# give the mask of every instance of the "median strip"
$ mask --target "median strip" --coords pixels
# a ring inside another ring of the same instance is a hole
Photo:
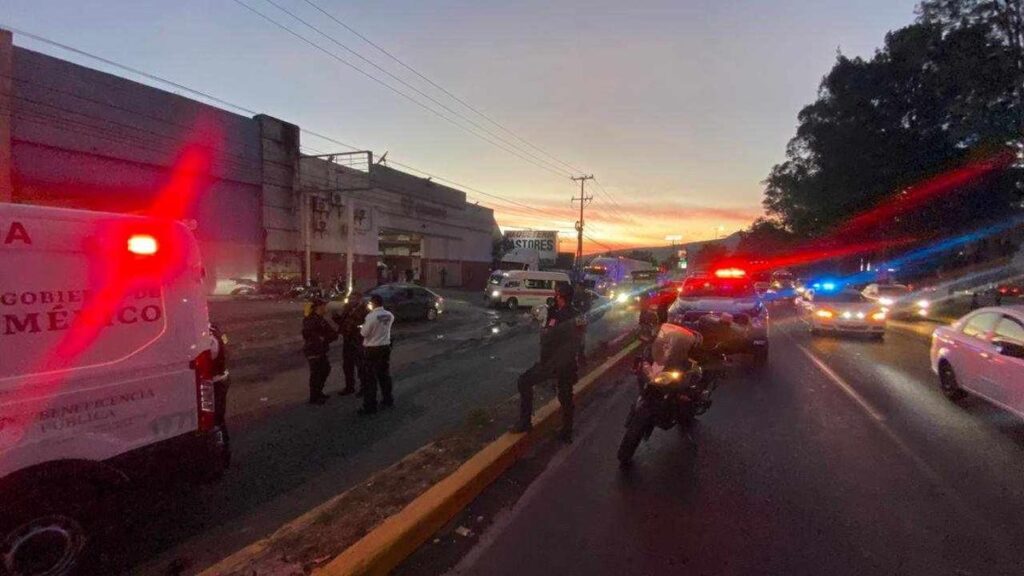
[[[467,461],[452,474],[428,490],[321,569],[314,573],[320,576],[337,576],[386,574],[413,552],[495,480],[520,456],[539,435],[554,427],[558,421],[559,406],[557,401],[551,401],[534,414],[534,430],[528,434],[506,433]],[[581,379],[573,389],[578,398],[589,391],[596,381],[637,347],[634,341]]]
[[[518,397],[514,396],[500,405],[468,414],[465,430],[434,441],[356,486],[334,497],[283,526],[270,536],[250,545],[202,572],[200,576],[305,573],[315,570],[317,574],[385,574],[407,557],[515,462],[534,441],[557,424],[559,412],[558,401],[552,400],[534,413],[534,431],[527,435],[506,433],[502,429],[517,410]],[[617,339],[600,349],[613,350],[625,346],[581,378],[573,390],[578,398],[586,394],[599,379],[636,348],[636,343],[627,344]]]

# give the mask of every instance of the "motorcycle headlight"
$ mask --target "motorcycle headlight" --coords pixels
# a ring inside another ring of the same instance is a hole
[[[683,375],[681,371],[665,371],[660,373],[654,378],[653,383],[658,386],[666,386],[681,382]]]

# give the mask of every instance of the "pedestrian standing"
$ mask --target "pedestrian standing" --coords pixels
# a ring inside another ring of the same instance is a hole
[[[303,322],[302,334],[304,341],[303,352],[308,361],[310,370],[309,379],[309,404],[318,405],[324,404],[329,397],[323,393],[324,386],[331,371],[331,366],[328,356],[330,344],[338,338],[338,332],[325,318],[327,301],[321,298],[315,298],[310,301],[310,309]]]
[[[361,395],[368,379],[366,372],[366,363],[363,357],[363,338],[360,332],[360,327],[363,323],[368,311],[362,300],[362,293],[354,291],[347,297],[341,312],[334,318],[339,327],[341,335],[343,348],[343,369],[345,385],[338,395],[344,396],[354,393]],[[355,389],[358,375],[359,391]]]
[[[439,272],[441,280],[441,288],[446,287],[447,274],[448,274],[446,267],[442,267]]]
[[[394,320],[393,314],[384,308],[382,298],[375,293],[370,299],[369,306],[370,310],[365,319],[360,330],[363,340],[363,348],[367,364],[368,380],[363,389],[363,407],[357,412],[362,415],[374,414],[378,410],[377,391],[379,387],[381,394],[380,405],[386,408],[392,407],[394,403],[390,370],[391,330]]]
[[[533,386],[553,378],[557,380],[557,393],[562,413],[562,427],[559,437],[565,443],[572,443],[574,407],[573,402],[573,388],[578,376],[577,356],[580,348],[580,336],[582,328],[582,319],[573,305],[573,287],[568,283],[558,285],[554,304],[548,307],[547,315],[541,335],[540,360],[520,376],[517,383],[520,399],[519,422],[513,427],[512,432],[524,433],[532,429],[533,395]]]

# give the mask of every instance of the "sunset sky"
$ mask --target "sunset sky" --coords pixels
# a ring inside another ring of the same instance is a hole
[[[596,199],[588,211],[588,235],[604,246],[663,245],[668,234],[696,241],[739,230],[760,214],[761,181],[783,156],[800,108],[814,99],[819,81],[839,51],[869,57],[888,31],[912,21],[913,0],[759,0],[571,1],[404,0],[373,2],[313,1],[480,111],[554,157],[598,178],[587,186]],[[467,133],[346,67],[229,0],[0,0],[0,24],[21,28],[297,124],[424,171],[493,195],[470,194],[471,199],[496,209],[500,226],[560,230],[568,239],[576,217],[569,200],[579,187],[564,175],[542,169]],[[537,156],[548,158],[435,90],[300,0],[274,0],[440,101]],[[357,59],[263,0],[242,0],[354,63]],[[132,75],[15,35],[15,44],[125,76]],[[345,149],[304,135],[303,145],[326,153]],[[601,248],[588,242],[587,252]]]

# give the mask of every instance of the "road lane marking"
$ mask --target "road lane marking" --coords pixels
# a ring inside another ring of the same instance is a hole
[[[835,384],[864,409],[871,417],[880,422],[885,420],[885,417],[876,409],[839,375],[804,346],[800,344],[796,344],[799,349]]]
[[[957,490],[942,477],[927,461],[910,448],[885,421],[884,417],[875,409],[843,379],[807,348],[798,343],[791,335],[785,336],[798,347],[828,378],[853,399],[871,416],[874,424],[897,448],[902,455],[906,458],[940,491],[948,498],[958,514],[962,517],[971,519],[976,525],[985,527],[990,534],[995,534],[1005,548],[1014,544],[1006,539],[1004,533],[970,507]]]

